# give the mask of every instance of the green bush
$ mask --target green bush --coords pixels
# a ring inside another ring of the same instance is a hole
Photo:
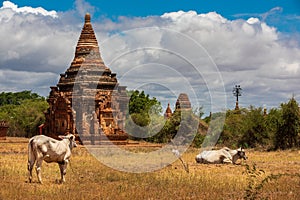
[[[48,104],[44,98],[37,95],[37,94],[26,91],[22,92],[14,93],[1,93],[0,98],[2,100],[2,104],[0,107],[0,119],[6,120],[9,123],[8,136],[17,137],[31,137],[37,134],[38,126],[45,122],[44,111],[48,109]],[[11,99],[6,101],[2,99]]]

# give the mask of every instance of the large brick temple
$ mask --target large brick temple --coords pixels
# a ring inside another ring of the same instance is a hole
[[[124,131],[125,115],[125,111],[128,99],[126,92],[126,86],[119,86],[116,76],[104,63],[101,56],[98,44],[91,22],[90,14],[85,14],[85,22],[80,35],[76,48],[74,58],[70,66],[65,73],[60,74],[60,78],[57,86],[50,87],[51,89],[48,100],[49,108],[45,114],[46,120],[43,129],[44,134],[55,138],[59,135],[63,135],[67,133],[75,134],[85,144],[100,144],[99,142],[106,139],[114,141],[126,141],[127,135]]]

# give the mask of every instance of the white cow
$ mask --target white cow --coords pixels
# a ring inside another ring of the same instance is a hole
[[[242,157],[245,161],[247,158],[247,157],[244,150],[241,148],[234,150],[232,150],[226,147],[223,148],[219,150],[216,150],[204,151],[197,155],[196,157],[196,161],[197,163],[214,164],[228,163],[235,164],[238,159],[242,159]]]
[[[58,136],[62,139],[61,141],[48,137],[44,135],[38,135],[33,137],[29,140],[28,149],[28,160],[29,182],[33,181],[32,180],[32,170],[36,161],[36,169],[38,180],[42,184],[41,172],[41,168],[43,160],[49,163],[54,162],[58,163],[60,169],[61,177],[61,182],[66,182],[64,177],[66,173],[67,164],[68,164],[71,153],[72,148],[77,146],[75,139],[75,135],[69,134],[65,136]]]

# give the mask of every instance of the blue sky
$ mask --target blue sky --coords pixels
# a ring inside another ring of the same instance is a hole
[[[300,12],[300,0],[220,0],[214,0],[210,1],[200,0],[135,0],[128,1],[118,0],[87,0],[86,3],[90,4],[94,8],[89,12],[93,12],[95,18],[103,16],[112,19],[116,19],[121,16],[134,17],[144,17],[152,15],[161,15],[167,12],[174,12],[180,10],[186,11],[193,10],[199,13],[205,13],[214,11],[229,19],[236,19],[241,18],[246,19],[250,16],[254,16],[262,18],[264,13],[268,12],[275,8],[281,8],[279,9],[275,9],[266,20],[271,25],[276,27],[283,32],[300,31],[300,24],[299,19],[295,20],[295,18]],[[21,7],[22,6],[42,7],[48,10],[54,10],[63,12],[74,9],[75,5],[75,1],[66,0],[62,1],[56,0],[35,0],[31,1],[19,0],[14,0],[13,2]],[[276,12],[281,12],[281,18],[272,16]]]
[[[212,105],[226,104],[229,109],[235,105],[232,89],[235,84],[241,85],[243,89],[243,94],[239,101],[242,107],[254,106],[272,108],[294,96],[300,101],[300,0],[216,0],[212,1],[196,0],[133,0],[129,1],[113,0],[78,0],[74,1],[42,0],[27,1],[19,0],[13,0],[0,5],[0,37],[1,41],[0,50],[0,91],[10,91],[31,90],[45,96],[49,95],[49,87],[57,84],[59,74],[65,71],[69,66],[74,56],[74,51],[83,23],[84,14],[89,11],[92,15],[92,22],[97,37],[104,62],[118,75],[118,80],[130,89],[142,89],[156,97],[166,106],[168,102],[172,105],[180,92],[191,93],[190,97],[208,110],[213,110]],[[167,52],[178,56],[173,58]],[[220,104],[219,99],[225,100]]]
[[[297,14],[300,10],[300,2],[297,0],[285,0],[287,1],[279,0],[210,0],[212,1],[199,0],[135,0],[127,1],[121,0],[89,0],[87,2],[96,7],[97,14],[104,14],[108,16],[118,16],[122,15],[129,16],[137,16],[160,15],[166,12],[172,12],[180,10],[186,11],[193,10],[201,13],[206,12],[215,11],[226,17],[230,17],[240,13],[253,13],[251,14],[263,13],[275,7],[283,7],[285,14]],[[30,1],[18,0],[12,1],[20,6],[28,6],[36,7],[40,6],[48,10],[66,11],[72,9],[74,6],[74,1],[66,0],[62,1],[58,0],[34,0]]]

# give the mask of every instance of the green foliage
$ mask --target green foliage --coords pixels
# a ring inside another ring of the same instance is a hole
[[[275,148],[286,149],[288,148],[299,147],[300,143],[299,141],[299,137],[300,119],[299,106],[295,99],[293,97],[288,103],[282,104],[281,105],[281,119],[283,119],[278,122],[278,128],[275,134]]]
[[[164,127],[163,125],[162,129],[157,132],[157,134],[151,137],[146,139],[146,141],[158,143],[165,143],[170,142],[170,141],[177,133],[179,129],[181,118],[181,114],[178,112],[174,112],[171,118],[165,120]]]
[[[267,149],[274,149],[274,146],[275,136],[278,129],[278,125],[280,124],[282,119],[281,116],[282,116],[281,111],[282,113],[281,109],[278,109],[272,108],[269,112],[267,116],[265,117],[266,121],[267,130],[269,138],[269,142],[267,144]]]
[[[203,142],[204,142],[205,136],[206,135],[196,134],[194,139],[193,142],[193,146],[197,148],[200,148]]]
[[[240,142],[242,137],[243,137],[242,128],[243,130],[243,121],[246,116],[247,112],[247,110],[245,109],[243,109],[238,112],[234,110],[233,111],[229,110],[226,113],[226,117],[223,131],[219,139],[218,143],[221,143],[226,146],[231,147],[236,147],[240,146]]]
[[[7,105],[20,105],[22,101],[27,99],[36,100],[45,100],[45,98],[35,93],[33,93],[30,91],[24,91],[20,92],[15,92],[17,93],[7,92],[8,93],[4,92],[0,93],[0,106]]]
[[[251,167],[247,164],[245,165],[246,169],[243,173],[247,175],[247,180],[248,184],[246,189],[245,190],[245,194],[244,199],[251,200],[256,200],[259,193],[259,190],[262,189],[263,185],[262,179],[263,181],[263,175],[265,174],[264,170],[258,169],[257,170],[256,164],[252,164],[254,165]]]
[[[162,126],[164,121],[161,115],[162,109],[160,102],[154,97],[152,99],[142,91],[134,90],[136,91],[129,91],[128,94],[130,96],[129,107],[129,115],[126,122],[126,130],[132,137],[132,139],[141,139],[150,137],[159,131]]]
[[[162,108],[160,103],[154,96],[151,100],[148,94],[146,96],[144,92],[145,91],[140,92],[137,90],[133,91],[129,91],[128,93],[130,97],[129,106],[129,114],[138,113],[146,113],[146,114],[150,112],[153,113],[158,114],[162,112]]]
[[[199,119],[193,114],[191,110],[186,110],[188,111],[175,111],[172,116],[168,119],[166,121],[162,129],[155,135],[153,137],[147,138],[147,141],[151,142],[162,143],[170,142],[175,136],[178,137],[182,138],[182,144],[188,143],[192,141],[193,141],[194,138],[198,129],[194,127],[198,127]]]
[[[239,143],[244,146],[247,147],[251,147],[251,148],[259,146],[265,146],[268,142],[269,137],[267,129],[267,125],[265,116],[263,114],[263,108],[259,107],[260,108],[255,108],[252,106],[250,106],[249,110],[248,110],[246,115],[243,117],[243,121],[241,122],[242,126],[242,137]]]
[[[300,173],[284,173],[274,174],[272,173],[266,176],[265,171],[261,169],[257,169],[256,164],[254,163],[251,168],[247,163],[245,166],[246,169],[243,173],[247,175],[247,180],[248,184],[246,190],[245,188],[245,192],[244,199],[249,200],[253,200],[258,199],[259,196],[262,191],[263,188],[266,184],[272,182],[270,181],[275,181],[284,176],[293,177],[300,177]]]
[[[144,120],[143,114],[138,113],[135,113],[131,114],[129,119],[127,119],[126,124],[125,130],[131,137],[131,139],[139,140],[142,139],[148,140],[148,138],[149,138],[156,134],[161,130],[164,125],[165,120],[164,120],[163,116],[153,114],[148,116],[150,116],[149,121]],[[145,123],[143,122],[147,122],[147,125],[146,123],[141,125],[140,123]],[[140,122],[137,125],[136,122]]]
[[[159,102],[154,98],[150,99],[144,92],[134,91],[130,91],[131,97],[129,105],[129,113],[132,120],[126,124],[130,126],[128,126],[137,138],[142,138],[149,142],[166,143],[173,139],[178,133],[183,132],[189,135],[188,138],[194,137],[193,145],[197,147],[208,145],[218,137],[218,143],[231,148],[236,148],[242,146],[246,148],[258,148],[270,149],[279,148],[283,149],[295,147],[299,147],[300,143],[300,137],[299,133],[300,125],[300,115],[297,101],[293,98],[287,103],[282,105],[278,108],[272,108],[266,116],[264,113],[263,108],[251,106],[247,109],[243,108],[239,110],[227,110],[224,127],[217,126],[216,119],[222,118],[223,113],[213,113],[211,116],[204,119],[205,122],[210,123],[210,131],[208,135],[195,134],[197,131],[193,123],[198,123],[203,114],[202,107],[194,109],[188,114],[183,115],[179,112],[174,112],[171,118],[165,120],[161,115],[161,107]]]
[[[148,126],[151,120],[150,117],[150,113],[152,115],[157,115],[161,113],[162,112],[162,108],[160,103],[154,96],[151,100],[149,96],[150,95],[145,95],[144,91],[140,92],[137,90],[133,91],[129,91],[128,93],[130,97],[129,106],[129,113],[131,117],[135,124],[139,126]]]
[[[40,124],[44,123],[44,116],[43,112],[49,107],[44,97],[41,97],[34,93],[33,95],[30,91],[23,91],[25,92],[11,93],[1,93],[1,99],[11,99],[1,106],[0,107],[0,119],[4,119],[4,120],[8,121],[9,125],[8,136],[19,137],[31,137],[37,133],[37,129]],[[4,102],[6,101],[1,101]]]
[[[241,146],[253,148],[257,147],[261,147],[269,149],[284,149],[288,148],[299,147],[300,143],[299,130],[300,132],[300,116],[298,104],[293,97],[288,103],[284,104],[283,103],[279,109],[272,108],[267,115],[264,115],[262,107],[256,108],[250,105],[249,109],[240,109],[238,112],[234,110],[233,111],[229,110],[226,113],[226,118],[223,131],[219,139],[218,143],[231,147],[237,147]]]

